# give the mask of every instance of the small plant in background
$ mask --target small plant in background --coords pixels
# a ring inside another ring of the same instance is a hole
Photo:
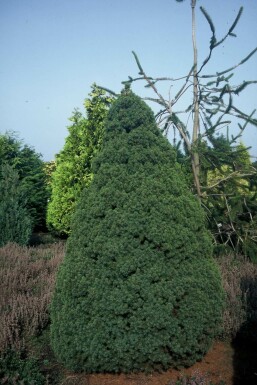
[[[249,151],[242,143],[237,146],[232,147],[229,142],[225,137],[221,136],[213,141],[215,147],[209,153],[209,162],[205,162],[204,169],[206,184],[212,187],[212,192],[202,197],[202,202],[207,212],[209,227],[213,234],[216,241],[216,251],[218,255],[222,249],[226,249],[239,255],[243,254],[249,258],[252,262],[257,262],[257,181],[256,167],[251,164]],[[245,171],[245,176],[236,176],[243,168]],[[223,178],[223,183],[218,182]],[[235,177],[230,178],[231,174]],[[217,166],[217,158],[219,163]]]
[[[64,243],[43,245],[35,248],[22,247],[16,244],[8,244],[0,249],[0,346],[0,383],[8,385],[37,385],[58,384],[59,373],[54,361],[49,363],[48,358],[52,359],[47,330],[49,322],[48,306],[50,302],[55,281],[56,272],[64,253]],[[44,373],[47,373],[46,379]]]
[[[257,266],[242,256],[230,254],[229,255],[223,256],[217,259],[221,271],[224,291],[225,289],[226,296],[226,306],[223,315],[223,330],[221,336],[224,339],[233,340],[242,329],[249,332],[253,332],[252,325],[257,325]],[[257,338],[257,333],[255,329],[255,338]]]
[[[62,242],[48,247],[28,248],[19,246],[15,244],[8,244],[0,249],[0,322],[1,326],[0,331],[0,354],[11,348],[21,352],[26,346],[26,341],[33,336],[41,332],[47,325],[49,321],[48,307],[50,302],[55,281],[55,276],[56,272],[64,253],[64,246]]]

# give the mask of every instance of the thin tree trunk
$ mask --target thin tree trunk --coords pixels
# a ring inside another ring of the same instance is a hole
[[[197,192],[199,199],[201,196],[200,180],[199,179],[200,173],[199,154],[197,148],[199,132],[199,109],[198,88],[197,63],[197,56],[196,33],[195,10],[196,0],[191,0],[192,16],[192,36],[193,48],[194,58],[193,81],[193,94],[194,110],[193,129],[192,144],[192,148],[191,159],[195,185]]]

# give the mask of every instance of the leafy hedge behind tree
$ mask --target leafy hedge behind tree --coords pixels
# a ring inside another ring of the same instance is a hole
[[[176,155],[170,144],[161,134],[155,123],[153,114],[149,107],[135,95],[126,91],[116,101],[108,114],[107,129],[103,147],[94,164],[94,178],[89,188],[83,193],[75,214],[72,232],[68,242],[67,252],[58,274],[56,287],[51,309],[52,324],[51,329],[52,346],[59,360],[70,369],[89,372],[125,372],[167,368],[171,366],[192,364],[206,353],[219,327],[222,315],[223,294],[220,275],[212,257],[212,246],[209,234],[205,228],[205,218],[198,202],[188,189],[179,166],[175,162]]]
[[[15,242],[22,245],[27,244],[32,232],[32,219],[26,206],[26,199],[18,173],[13,167],[7,164],[3,164],[0,168],[0,241],[0,248],[9,242]]]
[[[45,182],[46,176],[44,170],[44,163],[41,158],[40,154],[36,153],[34,149],[27,145],[23,144],[22,140],[18,139],[16,134],[12,132],[7,132],[4,134],[0,134],[0,166],[6,164],[10,165],[17,171],[22,189],[27,201],[26,206],[32,219],[32,224],[34,229],[44,229],[46,225],[46,212],[47,200],[49,196],[47,191]]]
[[[104,129],[104,122],[112,99],[102,90],[93,85],[90,99],[86,99],[85,106],[88,117],[84,117],[80,112],[76,110],[70,120],[74,123],[68,128],[69,132],[63,150],[56,156],[56,168],[53,172],[51,180],[51,197],[47,211],[47,221],[49,229],[53,230],[61,235],[68,235],[70,232],[70,224],[75,208],[76,203],[80,196],[82,190],[90,184],[93,175],[91,168],[92,160],[101,146]]]

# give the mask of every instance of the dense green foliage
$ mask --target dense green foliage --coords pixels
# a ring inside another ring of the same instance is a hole
[[[51,341],[56,355],[68,368],[90,372],[125,372],[167,368],[172,365],[190,365],[202,356],[209,348],[213,337],[217,331],[221,319],[223,296],[218,270],[212,258],[212,247],[210,237],[204,227],[204,215],[195,197],[188,191],[181,171],[175,160],[174,150],[156,126],[152,112],[146,104],[130,92],[124,92],[109,111],[104,145],[94,164],[94,178],[89,188],[83,193],[77,208],[65,258],[59,270],[55,292],[51,308]]]
[[[17,384],[28,385],[43,385],[47,382],[44,376],[40,371],[40,367],[37,360],[33,358],[23,358],[19,353],[10,350],[4,354],[4,356],[0,357],[0,379],[2,384],[11,385]]]
[[[51,196],[52,192],[52,176],[54,172],[56,169],[56,161],[54,160],[47,162],[44,163],[44,170],[46,177],[46,186],[49,196]]]
[[[12,166],[5,164],[0,167],[0,243],[0,247],[10,242],[15,242],[19,244],[26,244],[29,240],[32,230],[32,220],[26,205],[26,199],[18,173]]]
[[[18,173],[21,183],[21,187],[27,199],[27,207],[33,221],[33,227],[39,229],[45,228],[46,210],[48,194],[46,189],[45,180],[44,163],[41,159],[41,155],[35,152],[35,150],[27,145],[23,145],[22,141],[17,138],[14,133],[8,132],[4,134],[0,134],[0,166],[6,163],[14,167],[14,168]]]
[[[89,185],[92,179],[92,173],[91,166],[92,160],[101,146],[104,128],[104,123],[111,100],[112,99],[104,94],[106,93],[93,85],[92,93],[90,94],[91,98],[85,101],[85,106],[87,114],[86,119],[79,111],[75,111],[71,119],[73,123],[68,129],[69,133],[62,151],[57,155],[56,162],[56,170],[53,172],[51,185],[52,193],[47,212],[47,220],[49,228],[54,230],[60,234],[69,234],[70,230],[70,224],[76,203],[81,193],[82,189]]]

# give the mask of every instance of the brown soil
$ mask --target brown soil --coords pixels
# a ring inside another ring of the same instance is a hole
[[[216,342],[211,350],[207,354],[202,361],[187,369],[179,370],[169,370],[162,373],[144,374],[138,373],[140,374],[92,374],[90,375],[66,373],[65,379],[63,380],[62,385],[169,385],[171,380],[176,380],[181,376],[188,376],[196,373],[205,375],[214,384],[218,384],[223,380],[226,385],[244,385],[249,385],[249,382],[240,382],[241,380],[236,381],[235,377],[237,376],[234,371],[235,349],[229,344],[221,342]]]

